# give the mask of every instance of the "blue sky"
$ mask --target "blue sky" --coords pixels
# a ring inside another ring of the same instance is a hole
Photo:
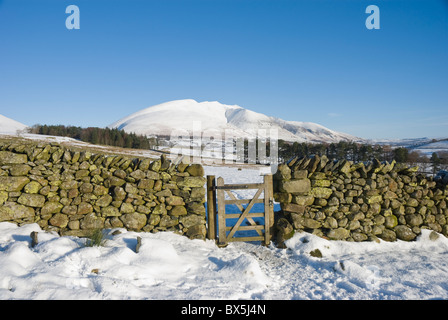
[[[69,0],[0,0],[0,113],[28,125],[39,123],[103,127],[131,113],[156,104],[177,99],[194,99],[198,101],[218,101],[225,104],[236,104],[252,110],[288,120],[316,122],[329,128],[366,138],[448,137],[448,0],[268,0]],[[80,12],[80,30],[68,30],[65,25],[67,5],[78,5]],[[373,4],[380,8],[380,30],[368,30],[365,25],[367,6]]]

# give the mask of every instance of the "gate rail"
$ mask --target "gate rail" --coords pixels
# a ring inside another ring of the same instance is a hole
[[[263,183],[235,184],[224,184],[224,179],[220,176],[216,181],[214,176],[207,176],[207,198],[208,220],[208,238],[216,240],[219,246],[226,246],[228,242],[237,241],[263,241],[265,245],[269,245],[272,236],[274,220],[273,205],[273,186],[272,175],[265,175]],[[231,191],[241,189],[258,189],[252,199],[238,199]],[[255,230],[259,236],[245,237],[233,237],[237,231],[246,231],[249,230]],[[225,207],[228,204],[235,204],[242,213],[234,213],[226,214]],[[249,212],[255,203],[264,203],[264,212]],[[234,226],[226,227],[226,219],[238,219]],[[264,225],[258,225],[252,218],[264,217]],[[250,225],[246,226],[240,226],[246,218]],[[225,200],[225,193],[229,196],[230,200]],[[258,198],[264,191],[264,198]],[[216,221],[216,213],[218,213],[218,221]],[[247,204],[246,209],[241,205]],[[219,233],[216,233],[217,228]]]

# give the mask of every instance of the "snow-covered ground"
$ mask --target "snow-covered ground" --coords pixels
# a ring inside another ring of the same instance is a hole
[[[113,230],[108,230],[107,242],[101,247],[86,247],[84,239],[73,237],[61,237],[56,234],[42,231],[36,223],[20,227],[3,221],[0,225],[0,299],[34,299],[51,300],[55,299],[122,300],[130,299],[171,300],[232,300],[243,299],[254,300],[335,299],[390,299],[407,300],[448,299],[448,239],[441,235],[435,240],[430,239],[430,232],[425,230],[415,242],[366,242],[360,243],[325,240],[307,233],[298,233],[286,243],[288,249],[278,249],[273,245],[266,247],[252,243],[234,242],[223,248],[218,248],[213,241],[190,240],[186,237],[166,232],[156,234],[131,232],[122,229],[120,234],[112,235]],[[262,180],[258,170],[216,167],[206,167],[206,173],[224,177],[226,182],[233,183]],[[39,243],[32,249],[30,234],[37,230]],[[309,255],[314,249],[319,249],[324,257],[319,258]],[[136,252],[137,237],[143,238],[140,249]],[[242,192],[239,197],[247,196]]]
[[[16,135],[17,131],[22,131],[26,129],[27,127],[26,125],[14,120],[0,114],[0,134],[12,134]]]
[[[429,157],[431,157],[432,153],[447,152],[448,152],[448,140],[442,140],[444,141],[440,141],[426,144],[419,147],[413,150],[418,151],[420,151],[419,152]]]

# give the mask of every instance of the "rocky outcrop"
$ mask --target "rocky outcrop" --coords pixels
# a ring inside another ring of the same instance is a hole
[[[155,232],[168,230],[183,234],[191,238],[205,239],[206,231],[205,204],[205,184],[204,171],[201,165],[183,163],[175,164],[163,156],[159,159],[133,158],[120,155],[94,154],[88,151],[71,150],[56,143],[25,143],[1,142],[0,147],[0,221],[7,221],[19,224],[37,223],[45,230],[56,231],[62,235],[86,236],[97,228],[125,228],[135,231]]]
[[[422,228],[430,229],[448,236],[448,211],[447,207],[448,197],[448,173],[442,171],[434,179],[417,173],[417,168],[411,168],[400,164],[375,161],[364,163],[355,163],[346,160],[330,161],[325,157],[297,157],[286,163],[280,164],[274,178],[274,197],[281,205],[281,224],[277,224],[281,242],[285,240],[285,234],[291,235],[291,227],[295,230],[304,230],[330,239],[356,241],[374,240],[380,238],[387,241],[404,240],[408,241],[413,240],[420,234]]]

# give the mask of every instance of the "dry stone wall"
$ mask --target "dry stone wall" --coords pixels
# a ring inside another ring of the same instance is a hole
[[[382,239],[387,241],[404,240],[414,240],[424,227],[448,236],[447,182],[448,174],[444,171],[434,178],[417,174],[417,167],[408,167],[402,164],[374,161],[367,163],[355,163],[346,160],[330,161],[326,157],[313,156],[315,157],[297,157],[286,163],[280,164],[274,178],[274,199],[280,203],[282,209],[277,218],[278,240],[280,245],[297,230],[304,230],[330,239],[339,240],[361,241]]]
[[[19,224],[36,223],[45,230],[57,231],[60,235],[86,236],[94,230],[105,228],[125,228],[129,230],[150,232],[163,231],[174,231],[192,238],[206,239],[205,184],[204,171],[201,165],[181,163],[175,164],[163,156],[159,159],[135,158],[118,155],[96,154],[85,150],[75,151],[55,143],[0,142],[0,222],[7,221]]]

